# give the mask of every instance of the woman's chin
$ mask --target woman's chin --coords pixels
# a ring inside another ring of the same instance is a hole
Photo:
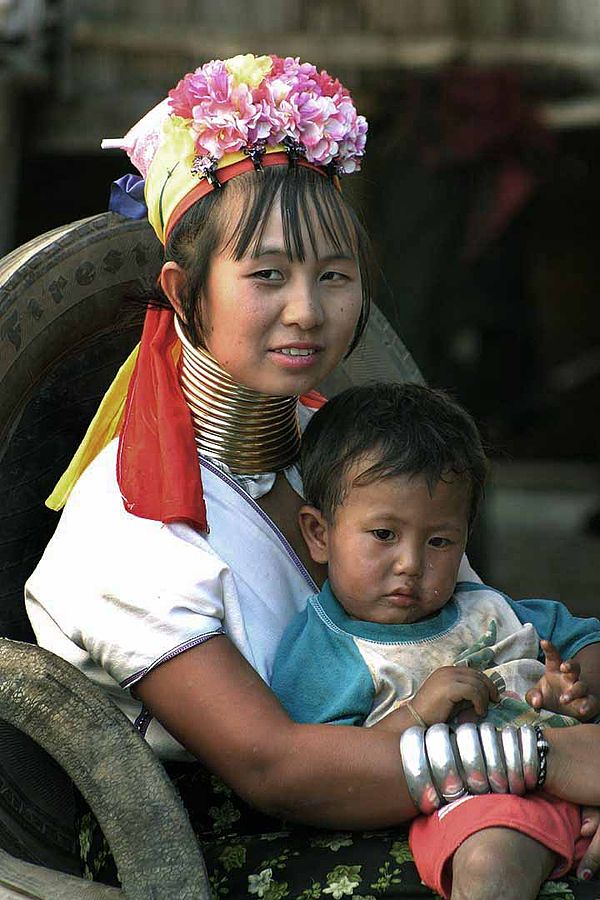
[[[322,365],[281,366],[276,363],[267,365],[260,371],[256,369],[249,373],[242,372],[238,373],[230,372],[231,377],[241,385],[257,392],[273,396],[290,396],[304,394],[313,389],[324,380],[329,371],[325,371]]]

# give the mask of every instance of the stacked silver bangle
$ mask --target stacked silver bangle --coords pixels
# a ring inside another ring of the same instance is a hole
[[[449,803],[467,794],[506,793],[521,795],[542,787],[546,777],[546,758],[549,747],[540,726],[523,725],[519,727],[507,726],[497,730],[492,724],[484,722],[478,725],[469,723],[461,725],[453,732],[446,723],[435,724],[426,729],[416,725],[409,728],[401,735],[400,744],[402,763],[409,793],[420,812],[429,815],[445,803]]]

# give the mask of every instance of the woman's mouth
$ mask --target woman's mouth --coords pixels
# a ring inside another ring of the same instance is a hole
[[[269,351],[276,363],[285,368],[304,368],[309,367],[314,364],[322,348],[317,346],[290,346],[292,345],[274,349]]]
[[[291,356],[308,356],[313,355],[317,351],[314,349],[304,349],[289,347],[291,348],[283,348],[280,350],[274,351],[276,352]]]

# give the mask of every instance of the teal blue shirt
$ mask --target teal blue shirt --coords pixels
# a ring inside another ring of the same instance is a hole
[[[373,724],[370,718],[375,704],[380,703],[379,719],[401,701],[413,695],[427,675],[441,665],[457,664],[457,660],[487,670],[491,667],[499,668],[509,689],[520,695],[535,683],[544,670],[539,642],[542,638],[552,641],[563,658],[571,658],[585,646],[600,641],[600,620],[576,618],[559,602],[540,599],[513,601],[500,592],[479,583],[459,582],[452,598],[436,615],[410,625],[398,624],[387,625],[350,619],[326,582],[320,593],[310,598],[304,610],[296,615],[285,631],[275,658],[271,686],[292,718],[298,722],[327,723],[354,725]],[[523,678],[534,679],[532,684],[524,684]]]

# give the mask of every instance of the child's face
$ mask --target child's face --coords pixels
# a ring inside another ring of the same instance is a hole
[[[321,518],[321,545],[308,535],[304,522],[303,529],[314,559],[327,563],[332,590],[348,614],[353,618],[384,624],[410,624],[437,612],[452,596],[467,538],[471,488],[467,479],[453,476],[446,481],[440,481],[431,493],[424,477],[393,476],[377,480],[370,484],[352,487],[336,511],[334,523],[327,523]],[[367,459],[349,473],[350,481],[371,464]]]

